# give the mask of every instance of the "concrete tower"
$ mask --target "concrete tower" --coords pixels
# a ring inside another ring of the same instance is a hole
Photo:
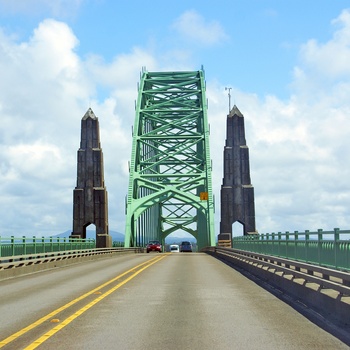
[[[80,147],[77,154],[77,185],[73,192],[73,227],[72,238],[86,238],[86,229],[90,224],[94,224],[96,228],[96,246],[99,248],[112,246],[112,241],[108,229],[108,205],[107,192],[104,183],[103,152],[100,145],[99,122],[93,111],[89,108],[81,122],[81,138]]]
[[[239,221],[243,226],[244,234],[249,234],[256,233],[255,221],[254,189],[251,183],[249,163],[249,150],[246,144],[244,124],[244,117],[236,106],[234,106],[227,117],[227,136],[224,151],[224,170],[223,183],[221,189],[221,212],[220,233],[218,237],[219,244],[226,245],[231,245],[232,235],[232,224]]]

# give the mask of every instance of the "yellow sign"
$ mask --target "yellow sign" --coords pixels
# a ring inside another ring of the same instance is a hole
[[[200,200],[208,200],[208,192],[200,192]]]

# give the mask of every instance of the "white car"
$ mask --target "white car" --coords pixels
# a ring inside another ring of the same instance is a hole
[[[180,245],[173,244],[171,245],[170,246],[170,252],[175,253],[173,252],[178,252],[180,251],[179,246]]]

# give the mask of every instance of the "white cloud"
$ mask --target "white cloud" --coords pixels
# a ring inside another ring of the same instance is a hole
[[[30,41],[29,47],[25,44],[22,45],[22,50],[28,50],[33,64],[39,64],[42,68],[39,73],[49,79],[51,78],[55,79],[64,74],[68,76],[64,78],[75,78],[77,75],[79,59],[73,51],[78,44],[78,41],[69,27],[66,24],[49,19],[40,23],[37,29],[34,30],[34,34]]]
[[[217,21],[206,22],[206,21],[200,14],[193,10],[184,12],[179,18],[177,18],[173,24],[173,28],[179,32],[186,40],[191,40],[203,45],[208,46],[214,45],[228,39],[228,36],[219,22]]]
[[[311,39],[302,46],[300,52],[300,66],[295,68],[295,75],[297,79],[297,83],[302,84],[306,87],[305,91],[310,91],[313,95],[318,85],[322,89],[327,83],[332,85],[330,86],[331,90],[350,78],[350,67],[348,63],[350,60],[350,14],[349,10],[344,10],[339,17],[332,22],[336,28],[332,38],[328,42],[320,43],[316,39]]]
[[[349,61],[350,11],[344,11],[335,22],[341,25],[330,40],[324,43],[308,42],[300,48],[301,60],[295,70],[294,80],[291,85],[293,93],[288,100],[280,100],[275,96],[258,96],[245,93],[234,87],[231,93],[235,98],[236,104],[245,117],[246,139],[250,154],[251,179],[255,189],[256,224],[259,232],[309,230],[321,228],[328,230],[338,227],[344,229],[350,227],[350,184],[347,180],[350,176],[350,145],[348,140],[350,128],[350,107],[349,100],[350,84],[349,67],[343,63]],[[222,179],[222,158],[224,130],[226,122],[228,99],[223,85],[208,81],[209,117],[211,124],[211,152],[214,159],[214,191],[217,197],[216,205],[217,211],[220,203],[219,193]],[[220,218],[217,213],[216,227],[218,230]],[[332,60],[331,50],[336,57]]]
[[[74,52],[79,41],[68,26],[64,23],[53,20],[44,20],[37,27],[28,41],[19,43],[2,33],[0,35],[0,68],[3,73],[0,82],[0,111],[1,115],[0,136],[1,143],[0,162],[0,181],[1,211],[12,211],[3,221],[3,234],[20,234],[14,231],[22,223],[25,234],[53,234],[65,231],[72,226],[72,198],[76,180],[76,154],[80,144],[80,129],[81,119],[88,108],[92,107],[100,122],[101,142],[105,160],[105,178],[110,200],[109,211],[124,213],[124,198],[126,194],[128,179],[125,173],[130,155],[131,126],[134,120],[134,101],[137,96],[137,83],[141,66],[146,62],[152,68],[154,59],[143,50],[135,49],[131,53],[118,56],[111,64],[89,58],[84,61]],[[117,216],[110,215],[110,227],[115,230],[124,231],[124,215]],[[50,233],[47,224],[49,217],[55,219]],[[99,89],[107,89],[107,93],[99,95]],[[17,216],[21,219],[13,220]]]
[[[7,214],[2,216],[3,229],[1,235],[57,234],[71,228],[73,191],[76,180],[76,155],[80,141],[80,120],[90,106],[100,121],[101,143],[104,155],[105,181],[108,192],[110,229],[125,232],[124,199],[127,192],[131,139],[131,126],[134,120],[134,102],[137,97],[140,67],[145,66],[151,71],[166,66],[159,57],[140,47],[131,48],[130,52],[118,55],[109,63],[101,57],[92,55],[84,59],[75,52],[80,41],[65,23],[46,19],[36,28],[28,42],[17,43],[12,37],[0,32],[0,69],[2,76],[0,83],[0,211]],[[331,39],[326,42],[308,41],[300,50],[300,57],[291,86],[292,96],[283,101],[274,96],[259,96],[240,91],[239,87],[233,87],[232,94],[237,105],[245,117],[246,140],[250,151],[251,178],[255,189],[257,227],[260,232],[327,229],[335,227],[346,228],[350,226],[349,210],[350,206],[350,146],[348,140],[350,127],[349,108],[350,76],[344,63],[349,57],[350,27],[349,12],[344,11],[334,23],[339,25]],[[218,234],[220,218],[220,190],[222,179],[222,160],[225,135],[228,100],[224,84],[211,78],[207,69],[207,95],[209,102],[208,118],[211,125],[210,145],[214,168],[213,183],[217,210],[215,226]],[[197,13],[190,12],[177,21],[177,27],[201,36],[209,28]],[[208,42],[213,43],[225,37],[221,27],[215,27],[210,29],[215,35]],[[164,52],[167,69],[186,66],[183,58],[170,64]],[[332,50],[337,53],[335,58],[330,54]]]
[[[23,177],[30,177],[34,179],[49,181],[50,178],[57,177],[64,172],[64,167],[68,164],[66,164],[60,149],[57,145],[47,143],[47,145],[39,140],[31,144],[15,144],[11,146],[5,151],[10,161],[10,165],[12,169],[16,169],[18,173],[17,179]]]

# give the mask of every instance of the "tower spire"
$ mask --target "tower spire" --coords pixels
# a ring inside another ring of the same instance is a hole
[[[235,104],[227,117],[227,136],[224,151],[224,169],[223,183],[221,189],[221,212],[220,233],[218,237],[219,242],[231,242],[232,238],[232,224],[239,221],[243,226],[244,234],[250,234],[256,232],[255,223],[254,189],[251,183],[249,163],[249,150],[246,144],[245,135],[243,114],[239,110]]]
[[[98,118],[96,117],[91,108],[89,108],[81,120],[81,141],[77,156],[77,184],[73,192],[73,231],[71,237],[76,238],[86,238],[86,229],[90,224],[94,224],[96,228],[96,247],[108,247],[112,245],[111,238],[108,231],[108,205],[107,192],[104,182],[103,153],[100,145],[99,124]]]

